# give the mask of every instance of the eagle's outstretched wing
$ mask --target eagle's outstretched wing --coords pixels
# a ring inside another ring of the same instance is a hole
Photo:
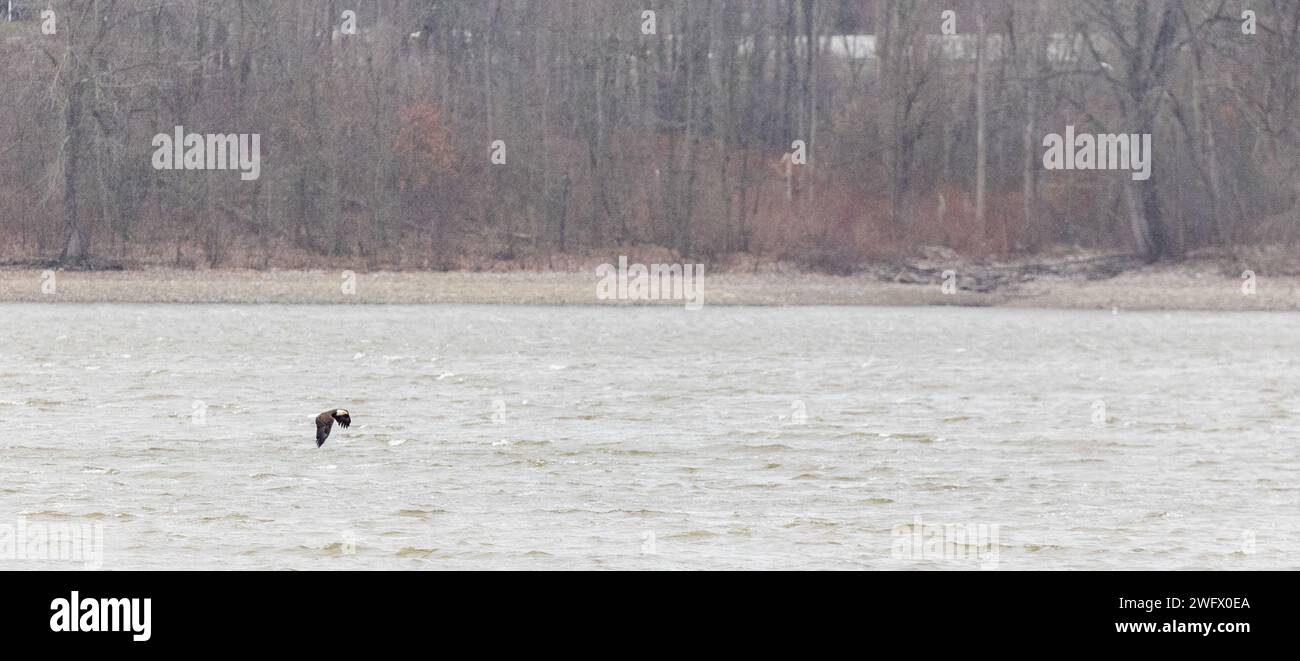
[[[332,416],[332,412],[324,412],[316,420],[317,431],[316,436],[316,444],[318,448],[321,447],[329,435],[334,421]]]

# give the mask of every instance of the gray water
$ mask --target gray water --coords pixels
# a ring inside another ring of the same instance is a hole
[[[1300,318],[1293,314],[1125,313],[945,308],[672,308],[272,306],[0,305],[0,538],[24,527],[97,526],[104,544],[101,564],[9,554],[0,569],[102,567],[106,569],[760,568],[1015,569],[1102,568],[1297,568],[1300,564]],[[315,448],[312,418],[335,406],[351,409],[355,424]],[[939,545],[899,547],[900,540],[934,540]]]

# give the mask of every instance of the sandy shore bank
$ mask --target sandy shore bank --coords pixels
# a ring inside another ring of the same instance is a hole
[[[355,274],[355,293],[345,293],[343,271],[199,271],[156,269],[112,272],[56,272],[53,277],[41,270],[0,270],[0,302],[151,303],[474,304],[611,305],[628,304],[596,300],[596,275],[583,272],[522,272],[500,273],[437,272],[380,272]],[[1241,280],[1217,273],[1177,267],[1155,267],[1132,271],[1102,280],[1043,277],[986,292],[964,291],[946,295],[938,283],[905,284],[881,281],[878,277],[785,273],[711,273],[703,283],[704,305],[953,305],[1030,307],[1074,309],[1300,310],[1300,277],[1257,277],[1255,294],[1244,295]],[[665,301],[652,304],[683,306],[683,301]]]

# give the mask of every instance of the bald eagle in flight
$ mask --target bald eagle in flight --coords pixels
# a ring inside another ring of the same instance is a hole
[[[345,409],[333,409],[321,413],[316,419],[317,432],[316,435],[316,444],[318,448],[321,447],[330,434],[334,422],[336,421],[344,428],[348,428],[351,423],[350,413]]]

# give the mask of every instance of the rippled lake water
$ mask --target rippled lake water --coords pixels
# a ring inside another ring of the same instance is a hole
[[[263,568],[1000,568],[1296,568],[1300,564],[1300,317],[1293,314],[1128,313],[946,308],[672,308],[280,306],[0,305],[0,528],[88,524],[102,530],[104,569]],[[323,409],[350,408],[355,423],[315,448],[312,418]],[[11,553],[0,568],[82,568],[78,562],[24,558]]]

